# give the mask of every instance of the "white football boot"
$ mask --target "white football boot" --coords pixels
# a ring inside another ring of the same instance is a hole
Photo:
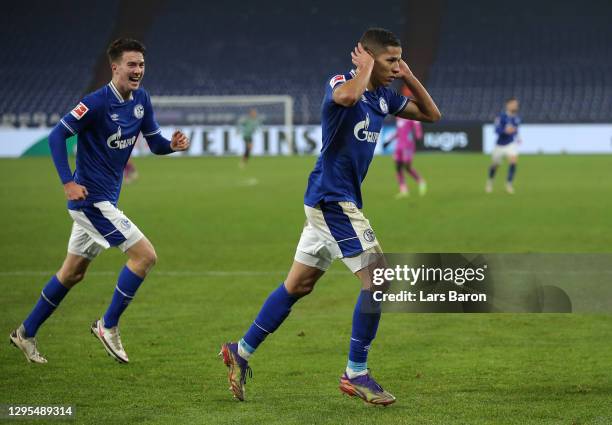
[[[31,337],[29,338],[25,337],[25,328],[22,324],[10,334],[10,340],[11,344],[20,349],[23,353],[28,361],[29,362],[42,364],[47,363],[47,359],[42,356],[39,352],[37,348],[37,342],[35,337]]]
[[[129,361],[128,357],[123,347],[120,336],[120,332],[117,326],[113,327],[109,329],[104,327],[103,319],[95,320],[91,326],[91,333],[102,342],[105,349],[109,355],[121,363],[128,363]]]

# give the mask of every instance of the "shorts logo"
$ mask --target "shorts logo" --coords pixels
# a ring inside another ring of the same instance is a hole
[[[81,102],[70,112],[70,114],[79,121],[88,111],[89,110],[86,105]]]
[[[134,108],[134,112],[133,110],[134,115],[137,119],[141,119],[144,115],[144,108],[142,104],[137,104]]]
[[[130,229],[131,225],[130,221],[127,219],[121,219],[119,223],[120,226],[122,230],[126,231]]]
[[[374,242],[376,239],[375,235],[372,229],[368,229],[363,232],[363,238],[368,242]]]
[[[379,103],[380,108],[383,113],[388,114],[388,106],[384,98],[380,98]]]
[[[119,120],[119,115],[117,114],[111,114],[110,118],[111,118],[112,121],[116,121]]]

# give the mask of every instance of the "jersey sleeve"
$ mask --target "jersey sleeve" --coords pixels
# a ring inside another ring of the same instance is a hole
[[[84,130],[95,121],[96,116],[99,115],[101,107],[95,96],[89,95],[84,98],[67,114],[60,120],[60,124],[64,126],[72,135],[76,135]]]
[[[505,129],[506,123],[505,115],[501,114],[496,118],[495,123],[495,132],[499,135],[503,134]]]
[[[323,102],[324,106],[331,106],[329,105],[341,106],[334,102],[333,98],[333,94],[334,90],[343,84],[347,81],[351,79],[351,74],[337,74],[330,78],[326,86],[325,94]]]
[[[409,98],[400,94],[395,91],[390,89],[385,89],[388,106],[389,114],[396,115],[404,110],[409,101]]]
[[[141,131],[144,137],[149,137],[161,133],[161,129],[159,125],[156,120],[153,108],[151,102],[149,94],[145,92],[145,98],[144,113],[143,120],[141,126]]]

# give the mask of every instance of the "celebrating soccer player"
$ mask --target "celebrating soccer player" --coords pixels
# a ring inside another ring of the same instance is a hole
[[[255,320],[239,342],[222,344],[220,353],[229,369],[228,376],[233,395],[240,400],[244,400],[246,375],[250,370],[248,360],[267,336],[278,328],[289,314],[293,305],[302,297],[309,294],[334,259],[340,258],[362,282],[362,288],[354,310],[348,362],[345,372],[340,379],[340,389],[347,394],[360,397],[368,403],[386,405],[395,402],[395,397],[385,390],[373,379],[367,367],[368,352],[375,336],[380,318],[380,305],[373,302],[371,280],[367,267],[375,261],[381,249],[369,222],[362,213],[361,184],[366,175],[386,115],[392,114],[409,119],[432,122],[440,118],[440,112],[430,96],[401,57],[402,51],[399,40],[388,30],[373,28],[365,32],[351,54],[355,69],[349,73],[335,75],[327,82],[322,108],[322,126],[323,144],[321,153],[309,178],[304,200],[307,221],[297,248],[294,262],[285,281],[269,295]],[[397,78],[401,79],[413,93],[414,101],[386,88]]]
[[[519,107],[519,101],[515,98],[511,98],[506,101],[505,110],[501,112],[495,123],[495,130],[498,136],[496,144],[492,154],[492,163],[489,168],[488,174],[488,178],[485,189],[487,193],[493,192],[493,181],[498,167],[501,161],[505,156],[508,160],[509,166],[506,183],[506,191],[511,194],[514,194],[513,180],[515,175],[518,156],[518,128],[521,121],[518,115]]]
[[[112,71],[112,79],[107,85],[88,95],[69,113],[63,117],[50,134],[49,139],[53,160],[65,191],[69,213],[74,221],[68,245],[67,255],[61,268],[46,284],[36,305],[22,324],[10,334],[10,341],[21,350],[29,362],[42,363],[48,362],[38,351],[35,336],[39,328],[54,311],[72,287],[82,280],[91,261],[104,250],[110,247],[118,247],[129,256],[127,263],[120,272],[110,304],[104,315],[91,325],[91,331],[100,341],[107,352],[120,363],[128,363],[128,357],[123,347],[118,326],[119,318],[132,300],[141,284],[156,262],[156,253],[151,243],[131,220],[118,209],[117,204],[121,188],[123,171],[138,136],[141,131],[152,152],[161,155],[188,149],[190,140],[182,133],[176,130],[170,140],[165,139],[156,120],[148,93],[140,87],[145,69],[145,47],[138,41],[131,39],[119,39],[111,43],[107,51]],[[76,173],[71,173],[66,148],[66,139],[77,134]]]

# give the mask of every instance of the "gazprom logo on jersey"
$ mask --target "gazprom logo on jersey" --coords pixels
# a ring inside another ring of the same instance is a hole
[[[116,149],[123,149],[132,146],[136,140],[136,135],[128,139],[121,139],[121,128],[119,125],[117,132],[111,135],[107,140],[107,144],[109,148]]]
[[[367,112],[365,120],[359,122],[355,125],[354,130],[354,135],[357,140],[362,141],[366,141],[370,143],[376,143],[378,139],[380,133],[376,132],[368,131],[370,120],[369,114]]]

